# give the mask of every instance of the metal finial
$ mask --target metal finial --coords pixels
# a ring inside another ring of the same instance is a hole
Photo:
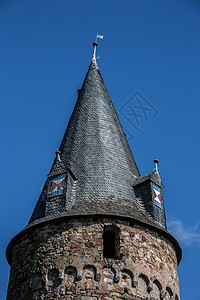
[[[102,39],[105,37],[102,35],[100,35],[97,33],[95,42],[93,44],[94,48],[93,53],[93,59],[97,60],[96,59],[96,48],[98,45],[97,41],[98,39]]]
[[[61,153],[62,152],[57,149],[56,153],[55,151],[57,161],[61,162],[61,158],[60,157]]]
[[[158,166],[159,160],[157,159],[155,159],[154,162],[155,163],[154,170],[157,171],[158,171]]]
[[[99,44],[95,41],[93,44],[94,48],[93,53],[93,59],[96,59],[96,48],[98,45]]]

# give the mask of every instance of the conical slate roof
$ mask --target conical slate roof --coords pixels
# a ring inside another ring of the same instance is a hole
[[[51,198],[52,209],[48,207],[48,183],[50,186],[50,179],[48,179],[32,216],[30,222],[52,215],[56,215],[66,211],[69,214],[86,214],[111,213],[113,208],[115,214],[117,209],[118,215],[126,209],[126,215],[130,208],[130,204],[134,205],[134,196],[133,184],[136,178],[140,175],[119,120],[114,108],[95,59],[93,58],[81,89],[73,112],[66,131],[63,140],[59,149],[61,153],[61,163],[55,160],[50,172],[49,177],[61,173],[70,173],[72,178],[73,184],[71,190],[72,196],[67,189],[66,204],[62,207],[55,206]],[[61,167],[60,172],[58,164]],[[58,169],[56,173],[54,169]]]
[[[154,177],[141,177],[117,115],[105,85],[97,64],[95,56],[93,57],[76,103],[59,150],[59,159],[55,159],[42,192],[29,222],[28,227],[49,220],[55,219],[66,216],[105,215],[128,217],[159,227],[166,228],[165,220],[164,205],[162,210],[156,212],[157,218],[152,203],[152,189],[148,182]],[[53,193],[52,188],[59,177],[62,182],[62,193]],[[161,183],[158,183],[162,189]]]
[[[73,216],[79,217],[84,216],[106,216],[122,218],[131,218],[134,222],[138,222],[151,227],[160,232],[170,239],[177,249],[179,261],[181,257],[181,250],[176,240],[170,235],[166,229],[165,214],[162,196],[162,183],[157,168],[151,173],[145,176],[141,176],[135,162],[119,120],[111,100],[96,62],[94,55],[90,65],[71,117],[61,144],[43,189],[32,215],[28,225],[17,235],[12,239],[8,247],[7,252],[8,256],[15,240],[25,231],[36,225],[62,218]],[[161,200],[158,208],[154,202],[154,188],[156,192],[160,191]]]

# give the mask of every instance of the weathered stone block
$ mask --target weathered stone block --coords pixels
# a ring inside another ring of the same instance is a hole
[[[179,290],[176,253],[170,241],[151,230],[124,220],[119,221],[109,218],[95,220],[91,218],[82,218],[80,222],[75,219],[66,219],[55,223],[53,227],[48,224],[41,225],[37,228],[31,229],[16,240],[12,250],[11,269],[7,300],[28,300],[34,294],[35,299],[54,300],[52,299],[71,300],[91,300],[100,299],[105,300],[140,299],[160,299],[165,293],[167,288],[175,295],[179,295]],[[111,226],[116,225],[119,230],[119,259],[108,258],[104,257],[103,248],[103,240],[104,226]],[[79,241],[82,236],[82,242]]]

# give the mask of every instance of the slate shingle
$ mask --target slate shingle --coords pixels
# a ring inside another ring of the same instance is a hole
[[[157,223],[145,209],[145,205],[135,196],[134,186],[144,178],[140,174],[127,141],[123,130],[103,80],[95,59],[92,59],[90,66],[81,89],[62,142],[59,149],[61,153],[61,163],[55,159],[46,183],[29,223],[29,225],[37,224],[46,220],[56,218],[59,216],[107,214],[121,216],[131,217],[144,222],[158,225]],[[55,175],[59,171],[66,174],[67,178],[72,174],[74,181],[67,179],[70,184],[66,189],[66,194],[55,197],[49,197],[49,193],[51,182],[51,176]],[[165,227],[165,220],[159,224]]]

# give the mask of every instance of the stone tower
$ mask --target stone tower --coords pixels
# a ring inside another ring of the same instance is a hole
[[[153,172],[144,176],[140,175],[119,120],[108,93],[96,62],[96,49],[97,43],[94,43],[94,54],[82,87],[79,91],[77,101],[61,144],[31,218],[27,226],[10,241],[7,250],[7,258],[11,268],[7,300],[78,299],[83,300],[110,299],[141,299],[146,300],[169,299],[180,300],[178,272],[177,268],[182,256],[181,248],[175,238],[166,230],[166,224],[162,190],[163,186],[157,167],[157,160]]]

